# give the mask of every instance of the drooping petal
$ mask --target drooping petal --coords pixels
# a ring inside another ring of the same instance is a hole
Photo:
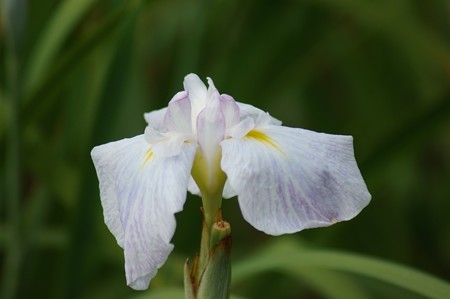
[[[330,225],[338,221],[349,220],[358,214],[369,202],[371,198],[355,161],[351,136],[331,135],[300,129],[269,125],[259,131],[250,131],[245,138],[237,139],[228,139],[222,142],[222,168],[227,175],[230,185],[236,191],[244,218],[257,229],[273,235],[297,232],[303,229]]]
[[[223,194],[223,198],[224,198],[228,199],[233,197],[238,195],[237,194],[236,191],[232,188],[229,182],[229,180],[228,179],[225,183]]]
[[[106,224],[115,237],[119,245],[124,248],[126,277],[128,285],[135,289],[146,289],[150,281],[167,258],[174,246],[170,243],[176,226],[174,214],[181,211],[185,201],[188,182],[196,148],[193,144],[185,143],[179,155],[168,158],[161,158],[154,154],[151,147],[144,139],[143,134],[133,138],[125,139],[95,147],[91,153],[99,180],[102,205]]]
[[[194,195],[201,196],[201,193],[199,188],[192,176],[191,177],[188,184],[188,191],[192,194]]]

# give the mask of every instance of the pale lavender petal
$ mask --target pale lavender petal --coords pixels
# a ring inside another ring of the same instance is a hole
[[[236,191],[244,218],[257,229],[273,235],[296,232],[308,228],[327,226],[339,221],[348,220],[357,215],[369,202],[371,197],[355,161],[351,136],[330,135],[299,129],[269,125],[263,130],[249,133],[246,137],[239,139],[228,139],[222,142],[222,168],[227,175],[230,185]]]
[[[208,101],[207,105],[201,112],[198,117],[197,122],[197,135],[198,143],[203,154],[206,159],[213,159],[215,156],[219,147],[219,143],[224,139],[225,129],[225,121],[224,116],[221,110],[220,103],[220,99],[218,94],[215,96],[211,97]]]
[[[223,112],[226,125],[226,129],[232,127],[237,124],[240,120],[240,111],[238,106],[234,99],[231,96],[223,94],[220,97],[220,103],[222,112]]]
[[[217,93],[217,94],[219,93],[217,89],[214,84],[213,80],[209,77],[207,77],[207,81],[209,86],[208,85],[207,95],[208,93],[208,98],[209,98],[215,94]]]
[[[95,147],[91,153],[100,183],[101,198],[106,224],[116,238],[119,245],[124,248],[126,277],[128,285],[135,289],[146,289],[150,281],[167,258],[173,247],[170,241],[174,233],[176,224],[174,214],[181,211],[186,197],[186,192],[196,148],[193,144],[185,143],[179,155],[168,158],[162,158],[153,153],[151,147],[144,139],[143,134],[132,138],[113,142]]]
[[[202,81],[198,76],[199,75],[193,74],[192,73],[185,76],[183,84],[185,89],[188,93],[190,99],[194,101],[199,100],[201,100],[206,101],[207,95],[207,89],[205,85]]]
[[[193,131],[195,132],[197,123],[196,120],[199,114],[204,108],[206,105],[208,92],[206,86],[196,74],[188,74],[184,79],[184,87],[188,94],[189,98],[191,102],[192,124]]]
[[[187,95],[187,92],[182,91],[178,93],[170,102],[166,113],[163,121],[165,129],[169,132],[181,132],[187,134],[192,134],[191,115],[191,103]]]

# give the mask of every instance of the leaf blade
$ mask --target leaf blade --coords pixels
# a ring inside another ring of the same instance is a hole
[[[233,274],[233,278],[234,282],[247,278],[255,273],[276,269],[287,270],[291,271],[297,267],[346,272],[382,281],[405,289],[430,298],[445,298],[450,292],[450,284],[429,274],[410,268],[406,266],[370,257],[335,251],[306,249],[291,241],[285,239],[277,242],[246,261],[234,267]]]

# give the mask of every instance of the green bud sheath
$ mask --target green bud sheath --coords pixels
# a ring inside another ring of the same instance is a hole
[[[211,246],[211,251],[208,264],[202,277],[200,283],[197,293],[197,299],[228,299],[230,295],[231,271],[231,260],[230,256],[231,250],[231,231],[230,226],[227,222],[221,221],[213,224],[211,235],[211,244],[216,243]]]
[[[188,259],[186,260],[184,268],[184,283],[185,299],[195,299],[195,296],[193,288],[193,282],[191,278],[191,272]]]
[[[212,225],[211,229],[207,228],[204,220],[203,227],[200,254],[197,254],[193,262],[191,269],[187,261],[185,265],[185,299],[228,299],[230,295],[231,271],[231,260],[230,256],[231,250],[231,229],[229,224],[223,220],[219,220]],[[219,209],[218,214],[222,213]]]

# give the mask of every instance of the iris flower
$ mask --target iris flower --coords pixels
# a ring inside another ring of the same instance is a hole
[[[159,268],[163,265],[173,248],[171,242],[176,226],[175,213],[182,211],[188,190],[192,193],[202,195],[205,209],[221,207],[221,198],[237,197],[242,214],[246,221],[259,230],[271,235],[277,235],[297,232],[307,228],[322,227],[353,218],[368,204],[371,198],[355,160],[351,136],[332,135],[296,128],[282,126],[280,121],[261,110],[250,105],[237,102],[229,95],[219,93],[210,77],[207,88],[196,74],[188,74],[184,80],[184,91],[177,92],[166,108],[143,114],[147,124],[144,134],[94,147],[91,153],[98,177],[105,222],[124,252],[127,284],[134,289],[146,289]],[[213,216],[206,213],[206,222],[210,223]]]

